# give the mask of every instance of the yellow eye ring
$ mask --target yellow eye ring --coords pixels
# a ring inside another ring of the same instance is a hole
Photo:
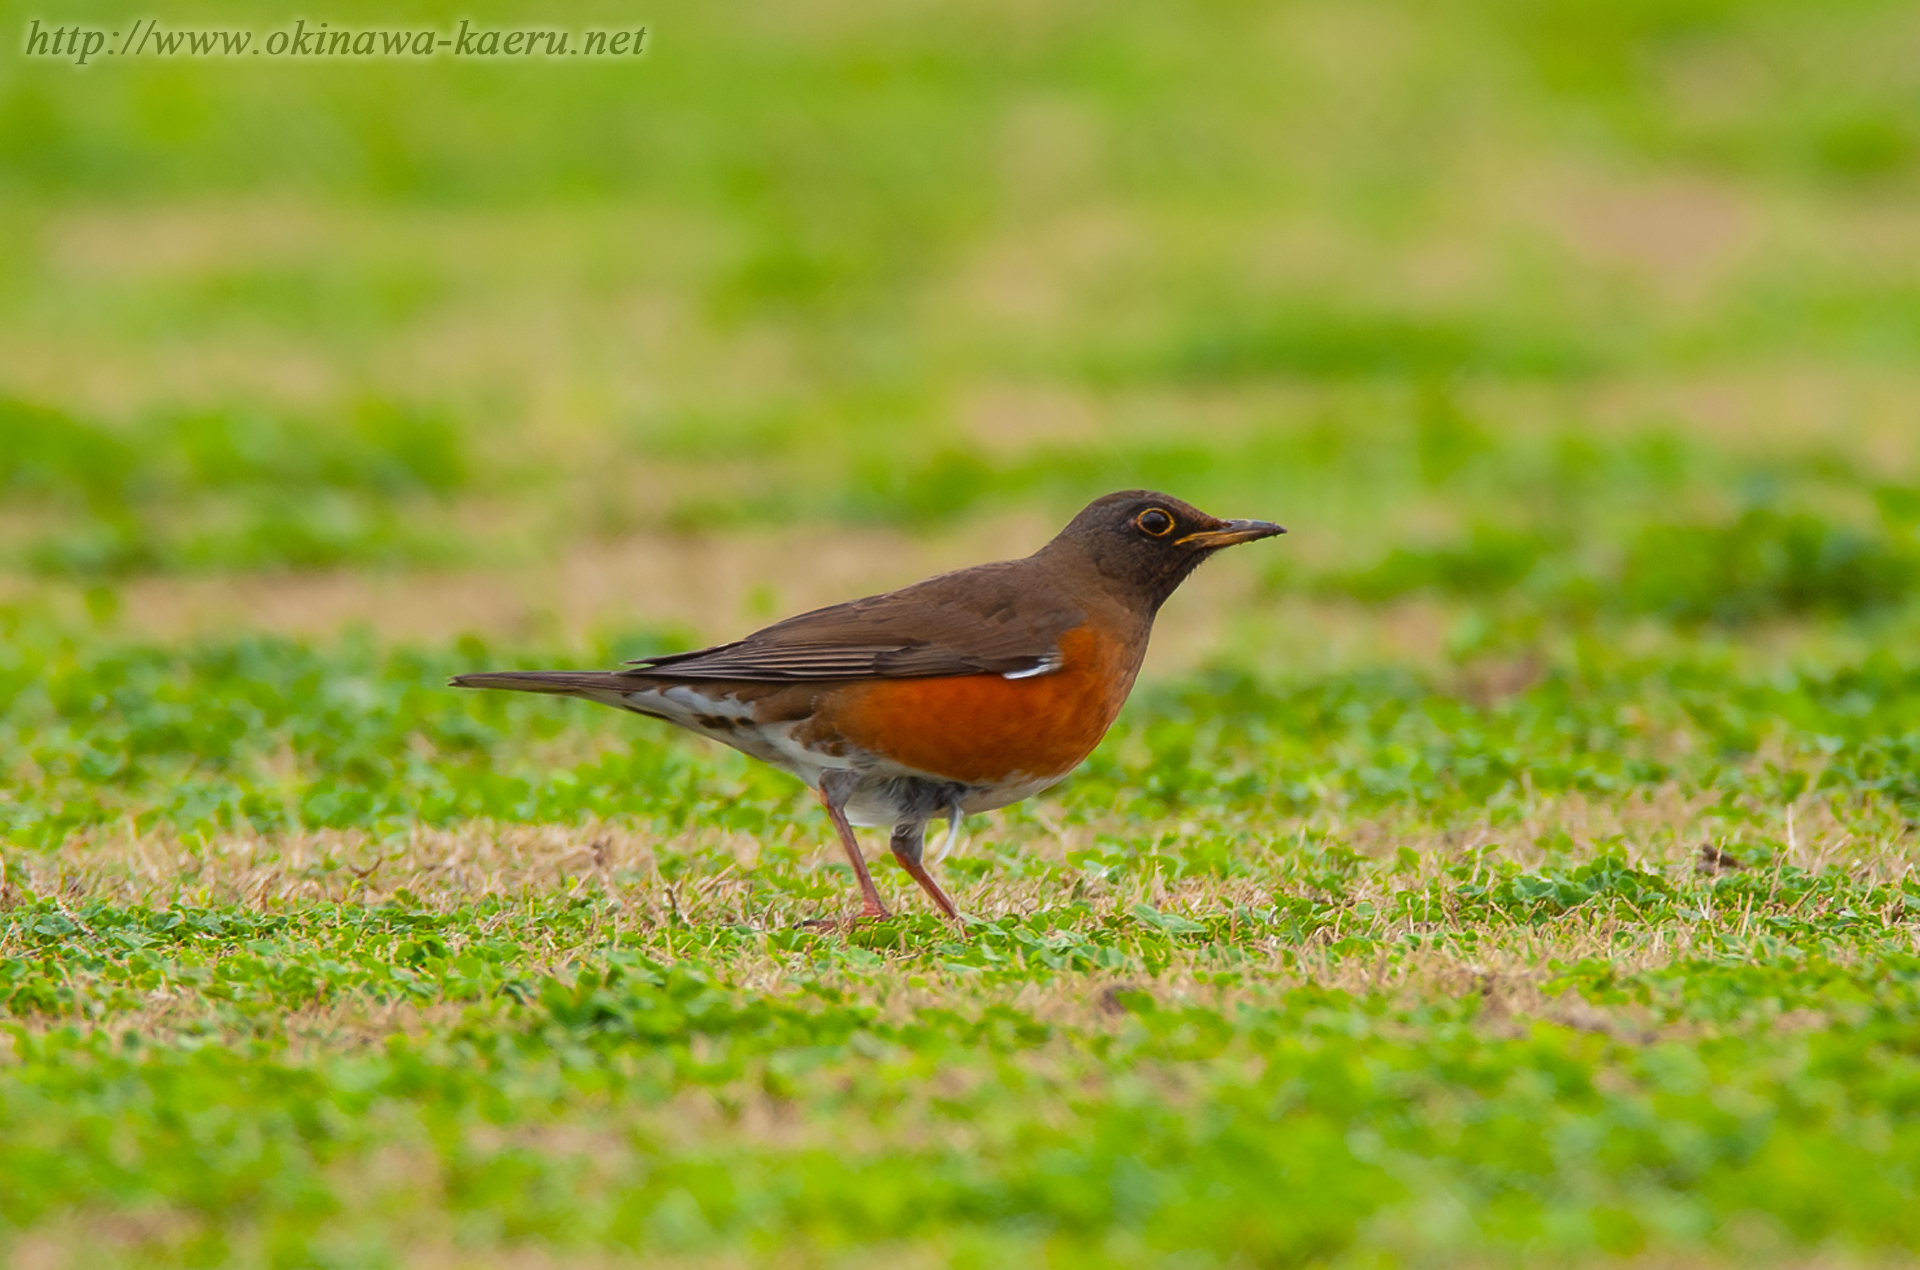
[[[1164,509],[1151,508],[1137,515],[1134,524],[1140,531],[1151,537],[1161,538],[1172,532],[1176,523],[1174,517]]]

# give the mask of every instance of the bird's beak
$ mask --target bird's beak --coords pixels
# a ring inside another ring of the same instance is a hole
[[[1223,523],[1219,528],[1194,533],[1177,540],[1177,545],[1187,545],[1202,549],[1215,549],[1286,533],[1284,528],[1274,523],[1255,520],[1231,520]]]

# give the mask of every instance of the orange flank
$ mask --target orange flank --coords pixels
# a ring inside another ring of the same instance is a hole
[[[852,686],[820,722],[850,742],[911,769],[949,780],[975,784],[1001,782],[1015,777],[1054,778],[1066,774],[1093,750],[1117,716],[1138,671],[1138,659],[1119,641],[1083,625],[1060,639],[1061,671],[1020,680],[991,675],[869,681]]]

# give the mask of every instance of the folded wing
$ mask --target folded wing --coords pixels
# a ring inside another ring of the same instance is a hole
[[[638,659],[627,673],[650,678],[697,680],[717,679],[783,682],[859,678],[929,678],[981,674],[1018,678],[1047,674],[1060,668],[1059,637],[1085,619],[1066,605],[1035,605],[1030,593],[1016,606],[1021,560],[966,570],[969,585],[953,587],[953,575],[943,575],[895,592],[808,612],[775,624],[739,641],[686,653]]]

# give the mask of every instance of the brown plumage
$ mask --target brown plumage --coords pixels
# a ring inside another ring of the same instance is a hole
[[[1007,805],[1059,781],[1090,753],[1116,717],[1138,672],[1158,609],[1201,561],[1225,546],[1285,532],[1266,521],[1221,521],[1165,494],[1135,490],[1111,494],[1091,504],[1033,556],[954,571],[888,593],[800,614],[733,642],[687,653],[641,659],[616,672],[492,672],[454,677],[453,684],[583,697],[675,723],[780,767],[818,790],[862,885],[865,917],[885,914],[852,834],[851,823],[892,826],[893,853],[949,917],[958,913],[920,863],[927,822]]]

